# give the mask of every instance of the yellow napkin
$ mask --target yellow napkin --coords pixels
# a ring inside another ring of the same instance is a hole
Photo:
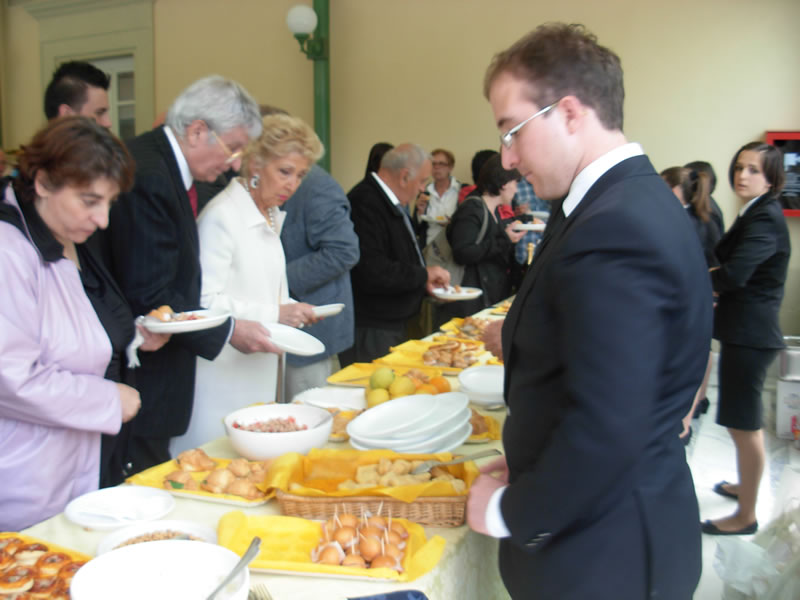
[[[181,469],[175,460],[171,460],[129,477],[126,482],[132,484],[163,489],[170,491],[216,499],[225,499],[244,504],[262,504],[275,494],[269,493],[262,498],[252,500],[236,495],[222,493],[217,494],[203,490],[169,489],[164,487],[164,480],[167,475]],[[191,477],[199,483],[211,472],[209,471],[190,472]],[[230,463],[232,459],[212,458],[217,464],[218,469],[224,468]],[[269,486],[264,482],[255,485],[260,490],[265,493]]]
[[[357,468],[362,465],[377,464],[381,458],[415,460],[435,459],[445,461],[453,459],[452,453],[428,454],[399,454],[389,450],[359,451],[355,450],[313,449],[305,456],[295,453],[287,453],[275,459],[268,472],[265,483],[273,490],[278,489],[291,494],[310,497],[387,496],[406,502],[411,502],[420,497],[464,496],[479,473],[474,461],[443,467],[454,476],[464,480],[467,488],[461,493],[456,493],[452,485],[446,481],[427,482],[413,485],[367,488],[355,490],[337,490],[338,484],[348,479],[354,479]]]
[[[327,382],[333,385],[339,385],[361,387],[368,387],[370,377],[375,370],[384,365],[373,363],[353,363],[328,377]],[[416,366],[401,366],[398,368],[394,368],[396,375],[403,375],[413,368],[425,373],[430,378],[442,375],[442,370],[436,367],[423,366],[420,360],[420,364]]]
[[[389,568],[366,569],[311,563],[311,551],[319,545],[322,538],[321,523],[296,517],[282,516],[248,516],[240,511],[234,511],[223,515],[218,524],[218,543],[242,556],[255,535],[262,539],[259,554],[250,565],[251,569],[288,571],[389,579],[400,581],[412,581],[433,569],[440,559],[445,545],[445,540],[437,535],[427,540],[422,526],[404,519],[395,519],[403,524],[409,534],[402,564],[404,570],[401,574]]]

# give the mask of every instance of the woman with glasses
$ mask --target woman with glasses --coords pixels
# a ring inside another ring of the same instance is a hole
[[[717,423],[726,427],[735,445],[738,479],[736,483],[720,482],[712,489],[717,493],[738,502],[737,510],[727,517],[702,522],[703,533],[721,535],[750,534],[757,532],[756,501],[765,460],[762,426],[762,395],[767,369],[784,344],[778,318],[783,295],[791,249],[788,230],[778,196],[785,180],[782,154],[776,147],[760,142],[751,142],[742,147],[734,156],[729,169],[729,181],[742,206],[734,223],[717,245],[716,254],[720,266],[711,270],[713,288],[718,297],[714,318],[714,336],[721,344],[718,369],[719,385]]]
[[[299,327],[316,322],[311,305],[290,300],[286,275],[286,262],[280,236],[285,214],[280,208],[294,193],[311,167],[323,154],[322,144],[311,128],[300,119],[282,114],[272,114],[263,119],[263,134],[248,145],[243,154],[240,174],[204,208],[198,219],[202,281],[201,306],[231,312],[234,318]],[[276,397],[278,359],[276,355],[264,353],[244,354],[227,345],[214,362],[198,358],[193,414],[188,431],[171,443],[173,453],[192,448],[224,434],[222,419],[230,412],[255,402],[274,402]]]

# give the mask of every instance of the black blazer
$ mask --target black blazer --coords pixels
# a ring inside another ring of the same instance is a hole
[[[779,200],[773,195],[765,195],[749,208],[743,217],[737,219],[715,248],[720,268],[712,272],[713,288],[719,295],[714,322],[714,337],[722,342],[756,348],[775,349],[785,347],[779,324],[779,311],[783,296],[791,248],[788,230]]]
[[[120,196],[110,211],[110,226],[99,241],[112,272],[136,316],[162,305],[169,305],[177,312],[199,308],[201,277],[197,228],[175,156],[162,128],[141,135],[127,142],[127,146],[136,162],[136,177],[133,190]],[[229,320],[219,327],[200,332],[174,335],[164,347],[155,352],[138,352],[141,363],[136,375],[142,403],[141,410],[133,422],[134,434],[142,437],[165,438],[180,435],[187,430],[193,404],[196,356],[214,359],[226,342],[231,326]]]
[[[426,293],[427,271],[421,264],[412,238],[404,222],[400,207],[394,205],[371,174],[347,193],[351,208],[351,217],[359,239],[360,259],[351,272],[356,326],[400,329],[409,318],[416,314]]]
[[[709,268],[719,265],[715,253],[716,246],[722,235],[717,222],[713,214],[706,223],[701,220],[692,205],[684,208],[691,220],[703,250],[707,265]]]
[[[651,598],[690,599],[701,574],[701,546],[698,508],[692,479],[678,435],[704,373],[711,333],[710,280],[699,243],[683,210],[644,155],[625,160],[604,174],[565,221],[560,203],[555,203],[546,231],[504,323],[502,335],[506,373],[505,396],[510,411],[502,434],[511,479],[501,501],[502,514],[512,537],[501,540],[500,569],[506,586],[514,599],[534,597],[583,600],[604,595],[597,589],[609,590],[615,600]]]
[[[484,294],[474,301],[458,302],[463,315],[469,315],[508,297],[511,293],[510,266],[513,259],[514,246],[506,234],[503,225],[491,214],[482,199],[467,198],[455,211],[447,228],[447,235],[456,263],[466,266],[461,285],[481,288]],[[480,244],[476,244],[485,213],[488,220],[488,225],[484,236]]]

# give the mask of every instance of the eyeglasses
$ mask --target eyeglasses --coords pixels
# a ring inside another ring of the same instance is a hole
[[[215,131],[211,130],[211,134],[213,135],[216,140],[221,146],[228,157],[225,162],[226,166],[231,164],[242,157],[243,151],[232,152],[226,143],[222,139]]]
[[[500,140],[503,146],[509,149],[512,147],[514,136],[530,121],[546,113],[555,107],[561,101],[559,100],[543,108],[531,116],[521,122],[504,133],[500,135]]]

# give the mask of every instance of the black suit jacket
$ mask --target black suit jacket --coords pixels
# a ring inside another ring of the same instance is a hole
[[[725,343],[768,349],[782,348],[784,344],[779,324],[779,311],[784,292],[784,287],[791,250],[788,230],[779,200],[773,195],[767,195],[756,201],[741,218],[737,219],[716,246],[716,255],[721,267],[711,273],[714,290],[719,296],[714,322],[714,337]]]
[[[372,175],[368,175],[348,193],[355,232],[359,237],[360,259],[351,272],[356,326],[396,329],[403,327],[408,319],[416,314],[426,293],[427,271],[421,264],[411,235],[405,225],[401,207],[394,205]]]
[[[711,331],[710,281],[700,245],[684,212],[644,155],[625,160],[604,174],[590,189],[568,219],[557,202],[535,258],[510,309],[502,334],[506,371],[505,394],[510,413],[502,432],[511,481],[502,498],[501,511],[512,536],[501,541],[500,566],[504,581],[513,598],[550,598],[584,600],[609,594],[616,600],[638,600],[649,598],[690,599],[701,574],[701,547],[697,500],[679,432],[705,370]]]
[[[120,196],[110,212],[110,223],[101,243],[107,261],[135,315],[142,315],[161,305],[169,305],[177,312],[199,308],[201,277],[197,228],[175,156],[162,128],[141,135],[127,142],[127,146],[136,162],[136,178],[133,190]],[[200,332],[174,335],[166,345],[156,352],[139,352],[141,366],[137,371],[137,384],[143,406],[133,422],[134,433],[142,437],[165,438],[180,435],[187,430],[193,404],[196,355],[210,360],[216,357],[226,342],[231,325],[230,319],[221,326]]]

